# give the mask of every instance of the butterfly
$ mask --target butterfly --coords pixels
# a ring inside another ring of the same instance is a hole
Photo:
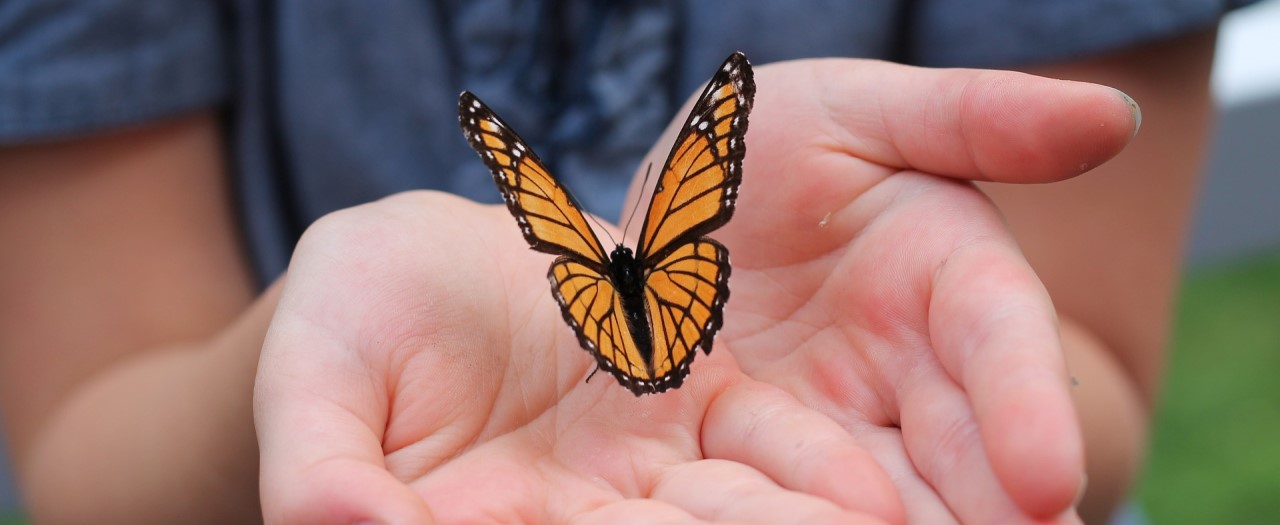
[[[583,348],[595,357],[599,368],[609,372],[636,396],[681,387],[698,349],[709,355],[714,336],[722,324],[723,307],[729,295],[728,280],[731,270],[727,248],[705,235],[727,223],[734,211],[745,153],[744,137],[755,90],[751,66],[742,53],[729,56],[699,96],[662,168],[635,249],[619,244],[609,253],[593,231],[569,189],[559,183],[525,141],[476,96],[464,90],[459,99],[459,121],[465,137],[490,170],[507,206],[532,249],[558,256],[547,272],[554,297]]]

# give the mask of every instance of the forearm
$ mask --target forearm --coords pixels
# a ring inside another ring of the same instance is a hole
[[[8,440],[32,517],[41,522],[74,523],[245,521],[243,512],[254,509],[255,459],[250,400],[258,351],[275,301],[274,291],[258,299],[237,228],[217,122],[212,112],[202,112],[133,128],[0,149],[0,246],[7,248],[0,260],[0,395]]]
[[[31,515],[42,522],[72,523],[251,523],[260,520],[257,489],[257,447],[252,418],[252,392],[259,350],[276,301],[278,286],[271,289],[227,329],[207,341],[151,349],[101,371],[59,403],[41,430],[23,463],[21,475]]]

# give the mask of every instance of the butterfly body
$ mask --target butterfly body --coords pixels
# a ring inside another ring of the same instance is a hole
[[[644,299],[644,269],[639,259],[635,258],[631,249],[619,244],[610,255],[608,267],[610,277],[622,301],[622,307],[629,331],[644,362],[649,364],[652,360],[652,335],[649,328],[649,318]]]
[[[680,387],[699,348],[709,355],[714,335],[721,326],[730,270],[727,248],[704,235],[727,223],[734,210],[745,151],[744,136],[755,87],[750,66],[741,53],[734,53],[724,63],[702,93],[685,122],[657,182],[635,250],[620,244],[610,253],[605,250],[568,189],[560,184],[523,140],[473,94],[464,91],[459,100],[459,120],[465,136],[489,168],[507,206],[532,249],[558,256],[547,272],[553,295],[583,348],[594,356],[598,364],[637,396]]]

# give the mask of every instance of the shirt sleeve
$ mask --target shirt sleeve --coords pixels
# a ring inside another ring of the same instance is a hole
[[[920,0],[909,10],[907,53],[909,62],[932,67],[1007,67],[1079,57],[1173,36],[1215,24],[1227,10],[1256,2],[1251,0]]]
[[[0,143],[16,143],[56,138],[155,119],[220,104],[228,95],[229,79],[221,14],[215,0],[5,0],[0,5]]]

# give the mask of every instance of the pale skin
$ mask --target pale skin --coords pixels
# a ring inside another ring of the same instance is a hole
[[[1140,457],[1145,414],[1157,381],[1159,356],[1208,99],[1205,89],[1164,95],[1164,83],[1205,86],[1212,40],[1199,35],[1161,47],[1054,67],[1053,76],[1110,79],[1144,103],[1144,131],[1131,150],[1089,175],[1091,182],[1129,176],[1152,197],[1127,203],[1069,194],[1083,209],[1118,212],[1153,200],[1164,205],[1144,212],[1168,234],[1124,265],[1041,265],[1053,236],[1065,221],[1036,216],[1038,195],[995,194],[1020,236],[1025,257],[990,202],[960,179],[1042,183],[1067,178],[1116,154],[1128,141],[1135,122],[1124,99],[1110,89],[1006,73],[919,70],[866,61],[822,61],[761,67],[739,214],[715,236],[733,252],[732,298],[712,356],[698,356],[688,383],[673,393],[636,399],[605,374],[583,383],[592,366],[558,313],[544,276],[551,257],[528,251],[507,211],[439,194],[406,194],[334,214],[306,233],[286,279],[256,298],[231,216],[214,120],[209,113],[117,134],[0,150],[0,237],[10,249],[0,261],[0,378],[9,437],[33,516],[49,521],[242,522],[258,519],[258,484],[268,522],[322,523],[451,521],[470,516],[528,521],[653,522],[1071,523],[1085,455],[1118,458],[1091,468],[1085,517],[1103,515],[1119,498]],[[1104,272],[1132,272],[1141,265],[1146,302],[1118,305],[1104,297],[1059,300],[1063,337],[1040,279],[1056,297]],[[1097,246],[1121,246],[1138,232],[1099,227]],[[1119,307],[1131,331],[1090,321]],[[1145,172],[1156,154],[1177,156],[1158,172]],[[1133,67],[1152,55],[1180,68]],[[798,122],[819,123],[812,134],[794,134]],[[1080,380],[1073,411],[1069,373]],[[1063,256],[1092,260],[1096,255],[1075,250]]]

